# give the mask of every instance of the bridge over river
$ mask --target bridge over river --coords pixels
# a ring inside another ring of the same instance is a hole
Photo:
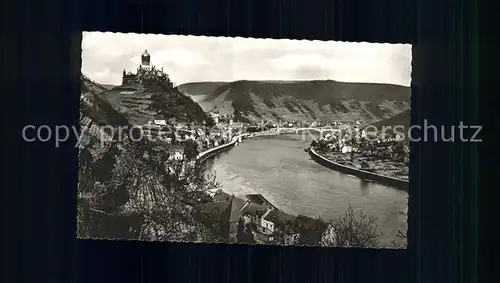
[[[337,217],[345,213],[350,205],[357,211],[361,210],[370,215],[378,217],[379,230],[383,233],[381,244],[390,248],[392,239],[398,241],[396,236],[398,228],[406,232],[407,226],[406,218],[399,213],[407,211],[407,192],[374,183],[367,183],[358,178],[340,173],[324,167],[313,161],[304,149],[308,147],[311,141],[309,135],[291,134],[255,137],[245,140],[241,144],[207,159],[206,165],[209,172],[215,172],[218,180],[226,192],[240,196],[251,193],[257,193],[261,194],[271,201],[279,208],[286,212],[294,214],[304,214],[315,217],[320,216],[326,219]]]

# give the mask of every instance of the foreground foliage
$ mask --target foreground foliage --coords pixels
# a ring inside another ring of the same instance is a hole
[[[349,247],[379,247],[379,238],[383,233],[378,232],[377,217],[369,216],[363,212],[356,213],[350,205],[347,212],[344,215],[332,221],[331,223],[336,233],[336,243],[338,246]]]
[[[157,144],[146,139],[136,142],[128,139],[103,146],[94,139],[90,139],[81,147],[80,160],[80,179],[78,191],[78,233],[79,237],[100,238],[110,238],[181,241],[205,241],[218,238],[217,231],[213,231],[201,224],[200,217],[199,204],[213,200],[204,191],[218,187],[214,177],[206,177],[203,170],[188,158],[181,160],[172,159],[173,148],[169,148],[162,144]]]

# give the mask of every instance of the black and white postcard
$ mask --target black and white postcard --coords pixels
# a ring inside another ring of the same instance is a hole
[[[78,237],[99,239],[310,246],[339,247],[407,248],[408,175],[411,135],[410,124],[411,44],[262,39],[90,32],[84,32],[82,42],[81,105],[80,134],[77,145],[80,149],[77,222]]]

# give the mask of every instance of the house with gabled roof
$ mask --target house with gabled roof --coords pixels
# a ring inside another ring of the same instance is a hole
[[[335,243],[336,239],[336,234],[333,226],[329,223],[319,218],[314,218],[302,215],[298,215],[296,219],[296,224],[300,234],[303,244],[310,245],[315,245],[319,244],[323,245],[324,242]],[[332,245],[331,243],[327,245]]]
[[[236,199],[236,198],[233,194],[229,200],[218,201],[206,203],[202,207],[202,212],[205,224],[208,225],[219,225],[221,234],[222,237],[227,237],[230,242],[235,242],[237,236],[238,226],[241,216],[240,210],[241,208],[240,203]]]
[[[241,214],[244,218],[245,222],[253,222],[260,225],[260,218],[265,214],[268,209],[266,206],[261,205],[253,203],[249,201],[246,201],[240,211]]]
[[[166,126],[167,124],[165,119],[163,115],[156,115],[154,121],[152,122],[156,125],[161,126]]]
[[[239,208],[240,209],[244,206],[245,202],[244,200],[240,198],[233,195],[231,195],[225,192],[221,189],[218,189],[214,194],[213,199],[214,197],[214,201],[218,202],[219,201],[228,201],[232,198],[234,198],[234,200]]]
[[[334,229],[326,221],[305,216],[295,216],[284,212],[277,209],[264,198],[256,194],[248,195],[246,200],[227,193],[220,189],[213,193],[213,202],[205,203],[202,207],[202,213],[204,217],[206,225],[220,225],[221,236],[227,237],[230,242],[237,242],[238,230],[252,231],[255,241],[262,243],[269,243],[269,241],[275,241],[280,244],[289,245],[297,244],[301,240],[306,244],[316,245],[326,243],[330,244],[335,237]]]
[[[273,232],[277,242],[284,245],[292,245],[296,243],[299,237],[298,229],[296,229],[295,222],[296,217],[292,215],[279,210],[271,210],[268,214],[264,216],[264,219],[269,222],[273,223]]]
[[[277,209],[275,210],[279,209],[276,207],[269,201],[263,196],[260,194],[247,194],[245,197],[251,202],[259,205],[263,205],[271,209]]]

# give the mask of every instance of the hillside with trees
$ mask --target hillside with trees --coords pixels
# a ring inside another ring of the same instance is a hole
[[[218,88],[228,83],[229,82],[191,82],[193,83],[188,83],[182,84],[176,87],[181,91],[181,92],[187,95],[209,95]]]
[[[249,81],[243,80],[224,84],[214,89],[214,85],[201,84],[197,85],[197,92],[210,94],[202,103],[211,109],[215,109],[222,113],[233,114],[243,120],[257,121],[261,119],[280,120],[309,120],[313,119],[334,120],[360,120],[372,122],[390,118],[410,108],[410,87],[395,85],[371,83],[351,83],[328,80],[304,81]],[[203,85],[207,85],[206,90],[202,89]]]
[[[84,77],[81,100],[81,126],[83,135],[80,143],[79,164],[79,181],[77,193],[77,236],[83,238],[102,238],[152,240],[156,241],[221,242],[228,241],[222,225],[207,225],[207,223],[220,223],[220,219],[215,219],[211,222],[206,222],[206,216],[202,210],[204,204],[215,202],[214,197],[207,193],[220,187],[214,176],[207,175],[202,164],[194,162],[198,154],[196,142],[189,140],[181,144],[169,144],[160,140],[152,141],[148,139],[132,140],[136,132],[126,133],[117,140],[113,130],[103,133],[101,126],[131,126],[126,113],[119,111],[106,97],[110,92],[101,89],[99,85],[92,82],[91,88],[87,87],[88,82]],[[298,245],[304,245],[376,247],[378,243],[376,220],[363,214],[357,214],[350,210],[344,217],[326,221],[304,216],[282,218],[284,227],[276,232],[274,244],[282,244],[285,236],[292,231],[299,231]],[[202,122],[205,115],[196,108],[183,108],[183,104],[191,105],[183,94],[179,96],[173,89],[170,93],[162,85],[144,84],[143,88],[158,95],[165,94],[173,100],[168,101],[153,94],[149,106],[158,111],[164,111],[163,115],[178,119],[198,117]],[[239,243],[256,243],[253,237],[243,224],[237,232]],[[324,241],[320,231],[324,231],[326,226],[334,227],[337,236]],[[183,156],[181,159],[171,158],[180,150]]]
[[[151,141],[147,139],[133,140],[134,132],[126,134],[117,139],[115,131],[103,131],[102,126],[114,127],[131,125],[125,115],[116,110],[104,97],[107,92],[91,81],[92,88],[87,87],[90,81],[82,75],[81,118],[82,139],[79,145],[79,181],[77,197],[77,222],[78,236],[85,238],[109,238],[180,241],[205,241],[205,239],[218,239],[217,231],[213,231],[201,224],[198,210],[199,204],[211,200],[204,191],[218,187],[213,177],[207,177],[203,169],[192,162],[197,154],[189,143],[185,143],[184,160],[175,160],[170,157],[180,148],[168,145],[160,141]],[[201,115],[197,112],[191,113],[187,111],[188,116]],[[91,92],[98,89],[99,93]]]
[[[210,118],[206,114],[201,107],[188,96],[182,93],[170,83],[153,80],[140,84],[116,87],[102,94],[103,98],[107,100],[113,107],[117,111],[123,114],[133,124],[141,125],[153,120],[160,115],[167,119],[173,118],[180,122],[197,122],[201,123],[204,121],[209,122]]]
[[[408,130],[410,126],[411,116],[410,108],[390,118],[382,120],[372,124],[372,125],[376,127],[377,129],[382,130],[383,127],[388,127],[393,128],[397,126],[403,127],[403,129],[398,129],[402,132]]]

